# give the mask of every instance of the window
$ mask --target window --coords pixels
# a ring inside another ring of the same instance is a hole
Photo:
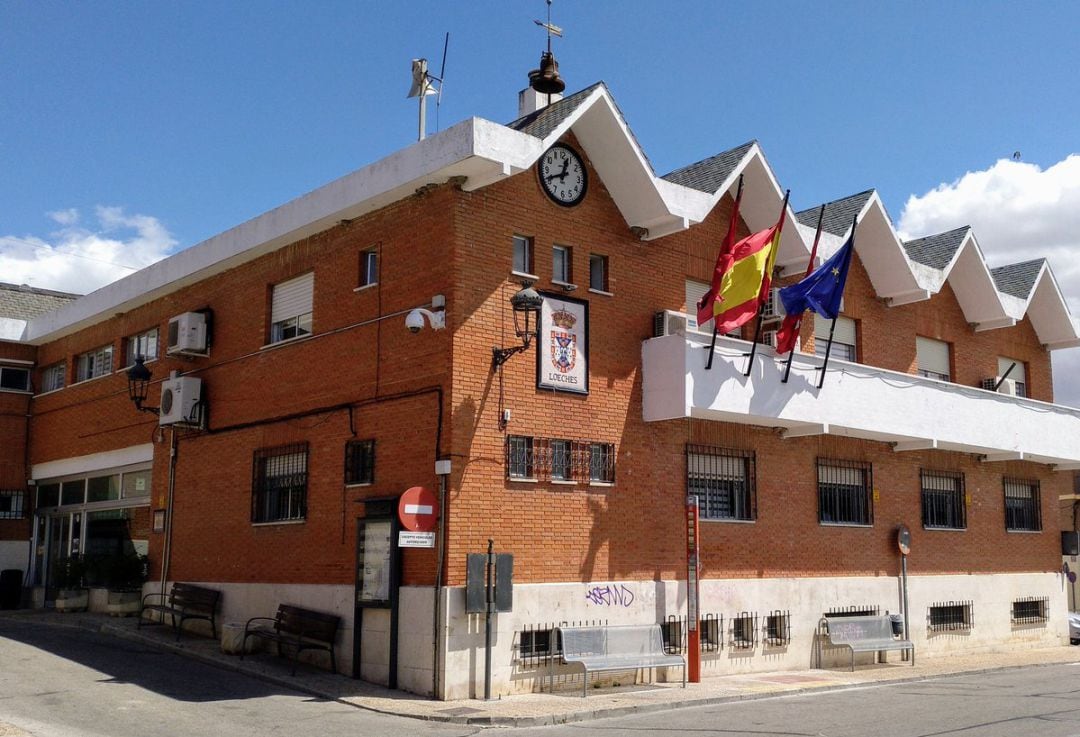
[[[507,474],[510,479],[534,479],[532,437],[510,436],[507,439]]]
[[[572,474],[572,467],[571,446],[570,441],[564,440],[550,440],[551,462],[551,476],[552,480],[564,481],[571,481],[573,477]]]
[[[706,520],[752,520],[756,518],[755,477],[755,457],[753,452],[729,449],[689,445],[687,449],[687,494],[698,499],[700,518]]]
[[[25,492],[22,490],[0,490],[0,519],[23,519],[25,516]]]
[[[312,330],[312,312],[314,273],[310,272],[299,277],[272,286],[271,313],[271,328],[270,343],[275,343],[308,335]]]
[[[928,630],[933,631],[958,631],[969,630],[973,627],[972,606],[972,601],[960,602],[950,602],[944,603],[938,603],[931,606],[929,610],[929,621]]]
[[[558,284],[572,284],[572,250],[570,247],[557,245],[553,247],[553,266],[552,281]]]
[[[151,329],[130,337],[127,340],[126,366],[134,366],[136,357],[141,357],[148,362],[158,358],[159,329],[155,327]]]
[[[120,497],[120,474],[112,474],[112,475],[88,478],[88,502],[94,502],[118,500]]]
[[[1010,531],[1041,531],[1040,493],[1038,481],[1010,479],[1004,479],[1004,488],[1006,529]]]
[[[1013,600],[1011,608],[1011,620],[1013,624],[1034,624],[1045,623],[1048,618],[1048,597],[1026,597],[1021,599]]]
[[[0,366],[0,390],[19,391],[30,391],[30,371],[28,368],[5,366]]]
[[[684,652],[684,630],[682,620],[673,616],[668,618],[665,622],[661,623],[661,634],[665,653],[670,654],[678,654]]]
[[[751,649],[755,647],[756,643],[757,625],[757,618],[756,614],[746,612],[742,612],[731,619],[730,646],[734,649]]]
[[[308,443],[298,443],[285,446],[255,451],[253,461],[252,522],[257,523],[302,520],[306,517],[306,507]]]
[[[923,527],[934,529],[966,529],[966,513],[964,479],[961,473],[931,471],[920,471]]]
[[[66,363],[60,362],[42,369],[42,381],[41,392],[47,392],[62,389],[65,385]]]
[[[351,441],[346,444],[345,459],[345,484],[374,484],[375,446],[375,440],[371,440],[363,440]]]
[[[527,629],[519,633],[519,659],[529,662],[534,665],[538,664],[540,660],[559,652],[558,643],[558,637],[553,636],[553,629]],[[553,643],[555,647],[553,651],[552,647]]]
[[[722,617],[718,618],[713,614],[706,614],[704,618],[699,620],[699,633],[701,650],[704,652],[716,652],[720,650],[721,645]]]
[[[871,464],[861,462],[818,459],[817,464],[819,500],[819,521],[824,524],[859,525],[873,525],[871,496],[872,480]]]
[[[76,382],[80,382],[106,375],[112,372],[113,364],[113,345],[108,345],[79,355],[77,359]]]
[[[774,647],[780,647],[788,645],[791,639],[790,611],[785,611],[775,610],[767,616],[766,620],[765,635],[765,644]]]
[[[515,273],[526,275],[533,275],[533,242],[531,238],[523,236],[515,235],[512,240],[513,250],[513,263],[512,268]]]
[[[1015,395],[1019,397],[1028,397],[1025,363],[1019,360],[1005,357],[998,357],[998,377],[1004,377],[1008,374],[1007,378],[1014,382],[1016,390]]]
[[[610,444],[592,443],[589,447],[589,482],[606,483],[614,483],[614,446]]]
[[[945,381],[950,381],[951,374],[950,365],[950,347],[948,343],[916,335],[917,363],[917,374],[924,377]]]
[[[840,315],[836,318],[835,329],[832,328],[832,321],[815,314],[814,325],[814,340],[815,356],[824,357],[827,348],[830,334],[832,331],[832,344],[830,357],[852,362],[857,361],[857,339],[856,324],[853,319]]]
[[[359,259],[359,287],[363,287],[373,285],[378,283],[378,261],[376,249],[369,249],[360,252]]]
[[[608,272],[608,260],[607,256],[595,254],[590,254],[589,267],[590,267],[589,282],[589,288],[594,291],[607,293],[609,291]]]

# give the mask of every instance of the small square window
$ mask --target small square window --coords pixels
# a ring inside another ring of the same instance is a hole
[[[966,525],[966,510],[963,474],[954,472],[924,471],[920,472],[921,482],[922,514],[924,527],[931,529],[964,529]]]
[[[371,440],[363,440],[351,441],[346,444],[345,459],[345,484],[374,484],[375,446],[375,440]]]
[[[50,365],[42,370],[42,381],[41,392],[47,392],[57,390],[65,387],[66,367],[65,361]]]
[[[147,361],[158,359],[159,329],[156,327],[127,338],[126,367],[134,366],[136,357],[140,357]]]
[[[589,447],[589,481],[609,484],[614,482],[614,470],[615,460],[614,445],[602,443],[592,443]]]
[[[373,285],[378,283],[378,261],[376,249],[368,249],[360,253],[359,267],[360,271],[359,286],[362,287]]]
[[[1004,479],[1004,488],[1006,529],[1010,531],[1038,531],[1042,530],[1041,523],[1040,490],[1038,481],[1013,479]]]
[[[113,364],[113,345],[109,345],[81,354],[77,358],[76,383],[99,377],[111,373]]]
[[[551,476],[552,480],[567,481],[572,480],[571,443],[566,440],[553,440],[550,442],[551,464]]]
[[[512,240],[513,250],[513,271],[520,274],[533,275],[533,242],[531,238],[525,236],[515,235]]]
[[[817,466],[819,501],[819,522],[826,524],[855,525],[873,525],[873,515],[871,491],[872,485],[872,464],[852,461],[818,459]]]
[[[0,490],[0,519],[21,519],[25,518],[25,492],[22,490]]]
[[[757,634],[756,629],[757,616],[751,613],[743,612],[732,618],[732,624],[730,634],[730,644],[733,649],[751,649],[755,647],[757,641],[756,636]]]
[[[0,390],[19,391],[30,391],[30,371],[28,368],[4,366],[0,366]]]
[[[291,445],[257,450],[253,453],[252,522],[257,523],[303,520],[306,516],[308,476],[308,443],[299,443]]]
[[[591,254],[589,263],[590,267],[590,275],[589,288],[594,291],[605,292],[609,292],[608,273],[608,260],[607,256],[595,254]]]
[[[553,282],[560,284],[568,284],[572,283],[572,250],[570,247],[557,245],[553,247],[553,271],[552,278]]]
[[[533,438],[524,436],[509,436],[506,443],[507,461],[507,474],[510,479],[535,479],[534,473]]]

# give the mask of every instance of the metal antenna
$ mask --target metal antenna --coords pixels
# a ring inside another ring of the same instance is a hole
[[[437,126],[438,124],[438,109],[441,101],[442,76],[445,71],[446,52],[448,45],[449,32],[445,38],[441,73],[438,78],[428,72],[428,63],[426,58],[412,59],[412,85],[406,98],[419,97],[418,140],[424,140],[426,133],[426,98],[430,95],[437,95]],[[433,85],[432,81],[440,83],[438,89]]]
[[[436,131],[440,130],[440,120],[441,100],[445,77],[446,60],[448,48],[449,36],[449,32],[445,33],[444,46],[441,63],[440,74],[438,78],[439,86],[436,104]]]

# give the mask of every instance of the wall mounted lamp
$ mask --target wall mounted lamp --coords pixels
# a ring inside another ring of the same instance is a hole
[[[496,370],[512,356],[529,348],[532,337],[539,329],[539,315],[543,302],[543,297],[533,288],[531,281],[523,281],[521,289],[510,298],[510,303],[512,307],[516,336],[522,341],[521,345],[506,348],[492,347],[492,371]]]
[[[127,371],[129,396],[137,410],[155,414],[159,414],[159,408],[144,406],[152,373],[145,366],[145,358],[137,355],[133,366]]]

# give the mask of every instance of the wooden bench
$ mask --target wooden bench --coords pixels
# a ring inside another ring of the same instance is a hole
[[[294,648],[292,675],[295,675],[300,652],[304,650],[316,650],[325,651],[330,654],[332,672],[337,673],[335,650],[335,643],[341,617],[281,603],[274,618],[259,617],[250,619],[245,626],[241,660],[249,637],[256,637],[275,642],[278,656],[282,655],[282,644]]]
[[[851,670],[854,671],[854,655],[858,652],[878,652],[894,650],[911,652],[911,665],[914,666],[915,650],[913,642],[894,638],[890,615],[880,615],[822,618],[822,631],[818,643],[818,665],[822,663],[822,648],[825,642],[834,647],[848,647],[851,652]]]
[[[162,623],[166,614],[170,615],[173,627],[176,631],[176,640],[180,640],[183,622],[190,619],[202,619],[210,622],[213,636],[217,638],[215,617],[221,594],[218,590],[185,583],[174,583],[168,595],[161,593],[152,593],[144,596],[138,624],[139,629],[146,621],[143,615],[146,611],[162,613]],[[155,599],[161,600],[157,603],[148,603]]]
[[[660,624],[644,625],[577,627],[557,627],[558,640],[561,644],[561,659],[564,664],[582,666],[584,673],[583,697],[587,696],[589,672],[613,671],[676,666],[683,668],[683,687],[686,687],[686,659],[682,656],[665,653]]]

